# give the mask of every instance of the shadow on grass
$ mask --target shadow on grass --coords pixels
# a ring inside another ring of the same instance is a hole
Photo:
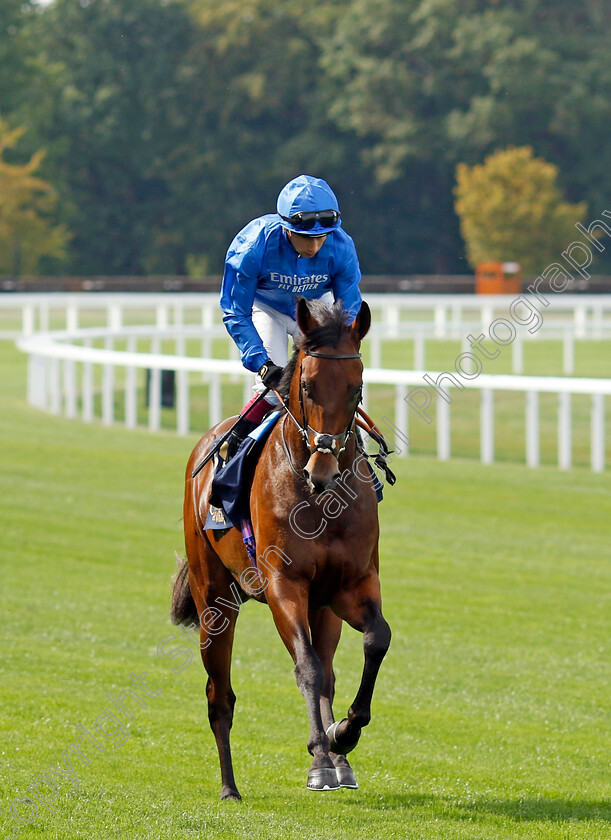
[[[366,802],[368,807],[382,809],[404,808],[409,810],[421,808],[437,810],[452,818],[460,820],[478,815],[489,814],[508,818],[517,822],[577,822],[598,821],[611,822],[611,800],[584,800],[568,797],[566,799],[539,797],[508,799],[481,799],[465,802],[458,798],[438,797],[422,794],[394,794]]]

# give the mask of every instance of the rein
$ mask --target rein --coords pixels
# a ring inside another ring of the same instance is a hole
[[[357,410],[359,417],[356,422],[359,428],[363,429],[374,441],[378,447],[378,453],[375,455],[369,455],[364,449],[357,435],[357,447],[362,456],[368,459],[373,459],[376,466],[384,472],[389,485],[394,485],[396,481],[396,476],[390,469],[387,463],[387,459],[393,450],[389,449],[388,445],[381,431],[370,417],[359,407]]]

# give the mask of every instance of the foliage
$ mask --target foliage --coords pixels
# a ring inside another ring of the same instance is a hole
[[[34,13],[34,6],[27,0],[20,2],[13,0],[0,0],[0,117],[5,117],[21,104],[25,86],[31,82],[31,71],[30,64],[34,51],[34,46],[23,33],[30,18]]]
[[[178,175],[186,169],[191,156],[185,75],[190,71],[183,58],[191,39],[191,22],[182,6],[175,3],[162,4],[153,0],[92,0],[86,3],[59,0],[38,19],[38,33],[47,65],[54,69],[49,85],[36,91],[37,125],[49,151],[48,170],[54,173],[62,196],[64,213],[74,233],[70,270],[85,274],[113,274],[170,273],[181,272],[184,258],[177,208],[185,207],[188,197],[185,192],[177,194]]]
[[[39,150],[25,165],[11,164],[3,159],[5,150],[14,148],[25,129],[21,128],[9,130],[5,122],[0,118],[0,274],[35,274],[43,257],[63,257],[69,239],[65,226],[53,224],[51,216],[56,204],[57,196],[48,183],[35,175],[45,154]]]
[[[537,274],[548,264],[556,259],[573,237],[575,223],[583,221],[586,210],[585,202],[574,205],[564,201],[557,185],[558,168],[534,156],[531,147],[511,147],[487,157],[484,164],[471,167],[461,163],[457,168],[456,211],[461,221],[461,230],[466,243],[469,261],[473,267],[484,260],[517,261],[526,274]]]
[[[182,174],[182,190],[188,191],[195,211],[191,220],[184,220],[188,228],[198,227],[189,234],[195,253],[205,253],[208,264],[219,270],[227,247],[236,232],[254,216],[275,211],[276,198],[281,186],[300,172],[312,172],[331,181],[341,193],[342,156],[347,146],[319,108],[317,70],[319,55],[317,37],[330,30],[338,9],[349,4],[345,1],[318,6],[315,13],[296,0],[250,0],[246,3],[230,0],[219,4],[217,0],[191,0],[189,7],[196,23],[189,59],[197,69],[191,81],[192,148],[195,153]]]
[[[380,182],[398,178],[409,159],[476,160],[493,145],[519,143],[536,134],[549,149],[553,136],[569,141],[575,136],[576,118],[567,132],[568,102],[585,93],[585,79],[595,65],[601,72],[596,86],[608,92],[611,81],[602,53],[611,22],[611,12],[596,1],[579,8],[577,13],[568,4],[537,0],[527,2],[474,0],[355,0],[326,45],[324,61],[331,80],[344,85],[334,104],[334,116],[342,125],[371,139],[367,156]]]
[[[598,0],[578,6],[542,0],[498,0],[493,4],[485,0],[355,0],[324,47],[323,62],[328,75],[324,81],[336,90],[331,113],[339,126],[363,139],[362,158],[379,184],[403,184],[404,231],[426,219],[432,247],[439,232],[448,232],[453,214],[442,200],[451,194],[456,163],[479,163],[485,154],[508,145],[532,145],[538,154],[558,165],[561,182],[570,198],[588,201],[591,208],[602,209],[611,193],[611,170],[606,141],[611,85],[607,48],[611,24],[611,8]],[[445,248],[457,248],[451,240]]]
[[[11,127],[29,126],[21,148],[26,157],[44,147],[41,175],[57,189],[60,218],[74,233],[65,270],[82,273],[183,273],[201,265],[220,272],[225,249],[234,233],[253,216],[273,210],[279,187],[301,171],[327,178],[340,197],[346,228],[356,240],[363,269],[370,274],[467,271],[452,192],[457,163],[476,164],[499,147],[532,145],[536,155],[558,166],[558,183],[571,202],[587,201],[594,215],[604,208],[611,190],[611,165],[607,140],[611,97],[611,66],[608,61],[611,7],[602,0],[576,5],[563,0],[325,0],[305,7],[297,0],[60,0],[47,6],[0,0],[0,111]]]

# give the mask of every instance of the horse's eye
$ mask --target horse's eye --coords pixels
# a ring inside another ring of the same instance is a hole
[[[302,379],[301,385],[304,395],[309,395],[309,391],[307,383],[303,380]]]

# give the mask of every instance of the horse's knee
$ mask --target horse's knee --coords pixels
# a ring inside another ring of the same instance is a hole
[[[328,698],[332,702],[334,698],[335,686],[335,674],[332,668],[328,669],[324,669],[324,679],[322,689],[322,696]]]
[[[206,689],[208,704],[208,717],[211,726],[220,721],[224,721],[231,728],[236,699],[236,696],[231,687],[222,692],[215,686],[213,681],[209,679]]]
[[[363,640],[365,655],[372,660],[381,662],[389,648],[391,639],[391,630],[389,625],[379,611],[375,615],[374,619],[365,631]]]
[[[318,694],[322,693],[325,681],[322,663],[315,652],[312,649],[308,654],[299,657],[295,667],[295,675],[298,686],[301,692],[314,692]]]

